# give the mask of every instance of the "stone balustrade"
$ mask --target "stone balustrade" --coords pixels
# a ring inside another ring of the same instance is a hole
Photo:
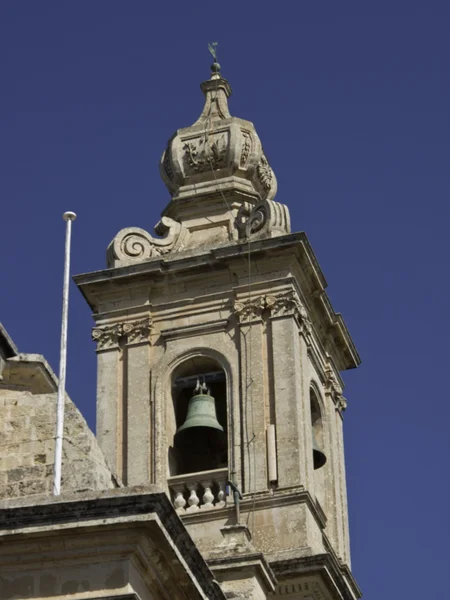
[[[228,468],[223,468],[207,471],[179,475],[168,478],[168,483],[173,504],[178,514],[194,513],[200,510],[205,510],[224,507],[227,502],[226,491],[226,487],[228,479]]]

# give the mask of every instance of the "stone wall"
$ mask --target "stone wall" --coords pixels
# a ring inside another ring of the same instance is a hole
[[[0,389],[0,498],[9,498],[39,494],[51,494],[54,458],[56,410],[56,393],[34,395],[26,391]],[[62,484],[62,492],[99,490],[117,487],[95,438],[82,416],[70,399],[66,397],[65,412],[65,425],[63,449]]]

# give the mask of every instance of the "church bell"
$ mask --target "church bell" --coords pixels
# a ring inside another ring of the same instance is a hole
[[[321,468],[325,464],[327,459],[326,456],[320,447],[318,446],[313,429],[312,432],[313,457],[314,470]]]
[[[192,442],[197,441],[199,437],[207,437],[209,446],[213,449],[219,450],[224,444],[224,429],[217,420],[215,401],[214,397],[210,395],[205,385],[198,383],[193,395],[189,401],[186,418],[183,424],[177,429],[176,436],[180,441]]]

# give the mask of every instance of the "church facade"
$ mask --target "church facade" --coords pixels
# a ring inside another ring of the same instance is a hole
[[[227,102],[232,90],[214,62],[211,78],[202,84],[206,104],[196,123],[173,134],[161,159],[160,172],[171,196],[153,235],[138,227],[121,230],[108,247],[106,270],[74,276],[75,282],[92,310],[97,357],[97,432],[94,440],[83,423],[66,424],[66,438],[81,434],[86,446],[66,461],[66,467],[79,462],[80,475],[105,470],[81,487],[66,474],[61,498],[48,497],[49,487],[20,487],[22,465],[14,465],[18,480],[0,506],[0,534],[5,542],[0,560],[1,599],[50,598],[92,599],[103,598],[286,598],[310,600],[353,600],[361,596],[351,571],[343,437],[343,415],[346,405],[340,372],[359,365],[359,357],[341,316],[334,312],[325,290],[327,284],[305,234],[291,232],[289,208],[276,200],[277,183],[252,122],[231,116]],[[24,359],[4,333],[0,409],[14,415],[15,400],[52,406],[56,382],[43,392],[30,392],[29,382],[11,374]],[[10,558],[20,552],[29,557],[26,569]],[[39,561],[42,546],[48,550],[48,573]],[[8,486],[12,467],[5,462],[3,479]]]

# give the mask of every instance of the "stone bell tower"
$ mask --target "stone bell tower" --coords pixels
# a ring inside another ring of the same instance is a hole
[[[138,227],[122,229],[107,248],[108,269],[75,277],[76,282],[92,309],[96,324],[93,331],[98,356],[97,436],[104,454],[126,486],[156,484],[165,489],[194,540],[226,591],[241,591],[245,598],[287,597],[322,600],[359,598],[358,588],[351,574],[342,422],[345,403],[340,372],[359,365],[359,357],[341,316],[335,313],[325,292],[326,282],[305,233],[291,233],[288,207],[275,200],[277,183],[252,122],[230,116],[228,101],[232,91],[215,61],[210,79],[200,85],[207,101],[196,123],[173,134],[162,157],[159,170],[172,197],[155,229],[159,238]]]

